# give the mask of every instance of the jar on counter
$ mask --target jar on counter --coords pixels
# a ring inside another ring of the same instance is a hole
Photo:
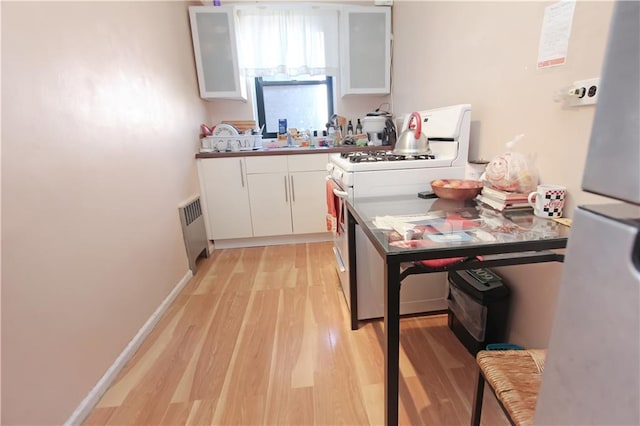
[[[311,138],[310,131],[305,129],[300,132],[299,142],[301,147],[309,147],[311,142]]]
[[[480,158],[479,160],[469,160],[466,169],[465,178],[473,180],[480,180],[489,162]]]

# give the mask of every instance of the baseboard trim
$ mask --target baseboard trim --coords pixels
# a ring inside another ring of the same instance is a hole
[[[92,411],[102,396],[116,378],[118,374],[125,365],[131,358],[155,326],[159,320],[183,288],[193,276],[192,270],[188,270],[183,277],[159,306],[116,359],[106,372],[76,409],[65,423],[65,426],[79,425],[83,423]]]
[[[333,239],[333,234],[329,232],[321,232],[323,233],[303,234],[296,234],[276,236],[243,238],[238,239],[214,240],[214,248],[217,249],[240,248],[261,246],[265,246],[289,244],[310,243],[332,241]]]

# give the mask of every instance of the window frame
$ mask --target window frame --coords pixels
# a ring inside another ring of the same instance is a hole
[[[327,112],[327,120],[334,114],[334,104],[333,81],[333,77],[327,74],[324,80],[298,80],[266,81],[261,77],[254,77],[255,90],[256,108],[258,120],[258,126],[264,126],[262,134],[264,138],[277,138],[277,132],[267,132],[266,117],[263,88],[265,87],[282,86],[295,86],[322,85],[326,86],[328,111]]]

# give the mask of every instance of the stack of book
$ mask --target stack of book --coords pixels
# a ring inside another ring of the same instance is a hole
[[[496,189],[485,184],[481,192],[477,197],[477,200],[486,205],[498,211],[507,211],[527,209],[532,209],[531,205],[527,201],[528,193],[509,192]]]

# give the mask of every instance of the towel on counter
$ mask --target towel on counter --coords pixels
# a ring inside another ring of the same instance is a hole
[[[334,182],[330,178],[326,182],[326,190],[327,212],[326,219],[327,231],[331,231],[339,235],[340,231],[339,222],[341,218],[340,200],[339,197],[334,194],[334,188],[337,188]]]

